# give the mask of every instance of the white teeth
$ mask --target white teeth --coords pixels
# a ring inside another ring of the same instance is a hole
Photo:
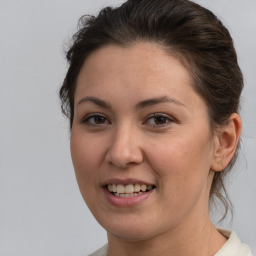
[[[132,184],[128,184],[130,185],[126,185],[124,189],[124,191],[127,195],[129,192],[129,194],[134,192],[134,188]]]
[[[137,184],[130,184],[126,185],[120,184],[108,184],[108,186],[107,187],[109,191],[114,193],[116,196],[123,197],[127,197],[134,196],[140,194],[141,194],[147,190],[151,190],[153,189],[153,185],[149,185],[141,184],[143,185]]]
[[[139,195],[137,194],[142,194],[142,192],[138,193],[134,193],[128,194],[122,194],[114,193],[115,196],[124,198],[125,197],[131,197]]]
[[[112,191],[112,184],[109,184],[108,186],[108,190],[111,191]]]
[[[112,184],[112,192],[117,192],[117,188],[115,184]],[[110,191],[111,191],[111,190],[110,189]]]
[[[141,189],[144,193],[146,191],[147,187],[146,185],[141,185]]]
[[[134,190],[135,192],[139,192],[140,190],[140,185],[139,184],[135,184],[134,186]]]
[[[120,184],[118,184],[117,187],[117,193],[120,193],[118,194],[123,193],[124,193],[124,185]]]

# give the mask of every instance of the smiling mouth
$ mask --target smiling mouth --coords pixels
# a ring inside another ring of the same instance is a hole
[[[155,187],[154,185],[136,184],[130,184],[126,185],[120,184],[108,184],[106,187],[110,193],[117,197],[131,197],[143,194],[144,193],[146,193],[154,189],[155,189]]]

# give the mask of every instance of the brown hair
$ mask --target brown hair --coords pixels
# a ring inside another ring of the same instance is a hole
[[[63,112],[70,120],[70,128],[72,128],[74,105],[74,96],[78,74],[87,56],[95,50],[110,44],[126,47],[141,41],[149,41],[159,44],[169,53],[176,56],[185,65],[192,76],[194,88],[207,104],[212,130],[224,125],[232,113],[238,112],[240,96],[243,86],[243,77],[237,62],[237,58],[232,39],[228,31],[217,17],[210,11],[191,1],[185,0],[129,0],[117,8],[107,7],[101,10],[98,16],[83,16],[80,20],[80,27],[78,31],[73,37],[72,45],[66,55],[69,64],[69,68],[60,91],[60,96]],[[236,161],[237,151],[228,166],[221,172],[215,172],[210,194],[210,199],[218,198],[223,204],[225,208],[223,219],[232,207],[224,185],[224,179]]]

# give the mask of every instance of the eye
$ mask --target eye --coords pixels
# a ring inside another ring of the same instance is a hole
[[[154,114],[150,116],[149,117],[144,123],[151,126],[163,126],[169,124],[167,123],[171,123],[175,121],[170,117],[164,114]]]
[[[83,123],[93,126],[99,126],[103,125],[110,124],[109,120],[105,117],[103,115],[97,114],[91,114],[87,116],[86,115],[85,119],[83,119],[82,123]]]

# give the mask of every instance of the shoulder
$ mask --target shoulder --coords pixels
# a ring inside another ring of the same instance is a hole
[[[88,256],[107,256],[107,252],[108,248],[107,244],[105,245],[93,253]]]
[[[219,229],[219,233],[220,232],[229,239],[227,241],[222,247],[214,256],[253,256],[249,247],[249,246],[244,243],[241,242],[241,241],[235,232],[231,232],[226,230]],[[107,252],[108,248],[107,244],[105,245],[93,253],[88,256],[107,256]]]
[[[231,232],[226,230],[219,229],[220,234],[221,233],[229,239],[227,241],[223,246],[214,256],[231,256],[229,255],[236,256],[253,256],[249,247],[249,246],[244,243],[241,242],[239,238],[235,232]]]

